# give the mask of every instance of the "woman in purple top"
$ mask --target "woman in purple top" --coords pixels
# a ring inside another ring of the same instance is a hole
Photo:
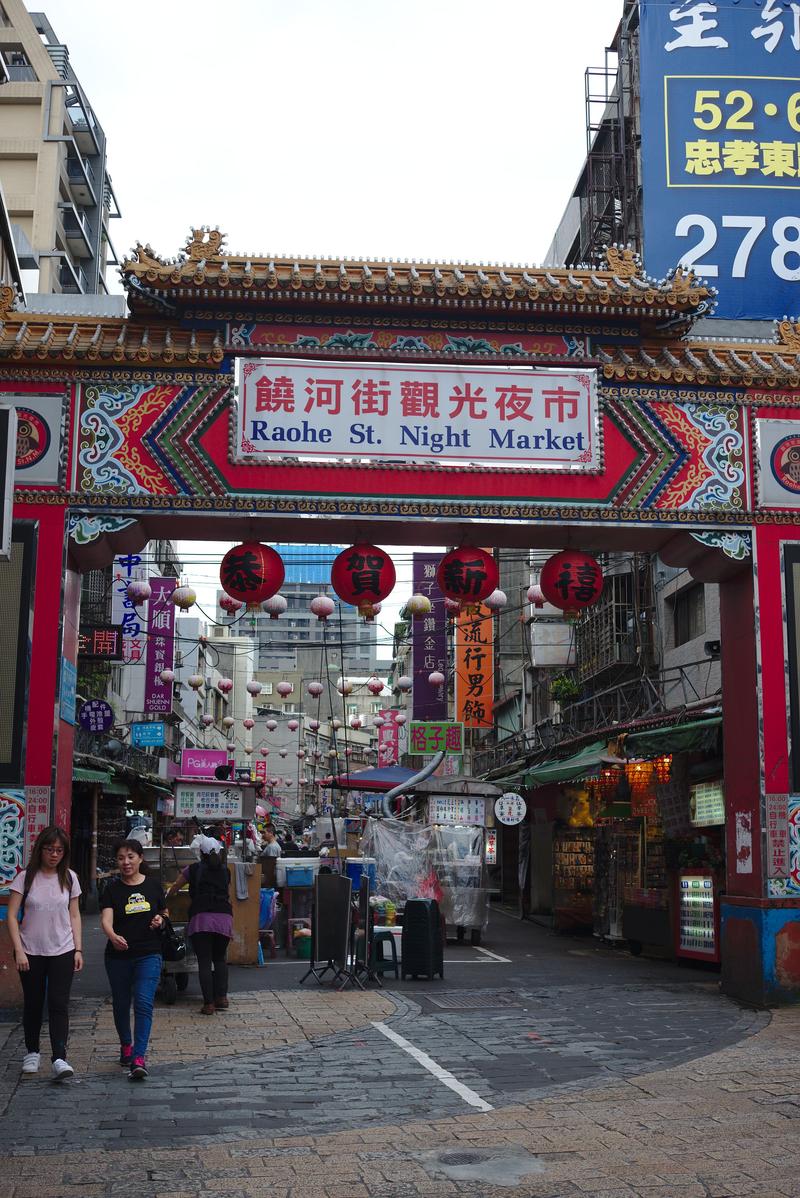
[[[203,835],[199,841],[200,861],[183,870],[167,892],[167,899],[188,883],[190,895],[189,923],[187,928],[198,962],[199,977],[203,998],[201,1013],[210,1015],[229,1006],[227,994],[228,988],[227,950],[233,931],[232,907],[229,896],[230,879],[224,843]]]

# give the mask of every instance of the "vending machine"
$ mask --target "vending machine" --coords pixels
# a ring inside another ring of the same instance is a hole
[[[679,957],[716,962],[720,960],[719,944],[720,926],[719,898],[717,878],[712,871],[700,868],[688,869],[678,871],[675,910],[675,954]]]

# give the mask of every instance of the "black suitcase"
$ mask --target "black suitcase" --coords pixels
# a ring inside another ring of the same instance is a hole
[[[413,978],[424,975],[431,981],[436,974],[443,979],[443,941],[441,919],[438,903],[431,899],[413,899],[406,902],[403,919],[401,975],[404,980],[408,974]]]

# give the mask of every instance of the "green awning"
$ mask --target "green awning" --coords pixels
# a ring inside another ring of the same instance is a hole
[[[79,782],[100,783],[107,783],[111,782],[112,776],[110,772],[75,766],[73,768],[73,781]]]
[[[525,783],[529,786],[537,786],[574,780],[597,771],[609,754],[606,741],[597,741],[585,746],[576,753],[569,757],[544,761],[530,768],[525,775]]]
[[[714,751],[723,719],[721,715],[707,719],[657,728],[628,734],[625,740],[625,751],[627,756],[645,758],[666,753],[697,751]]]
[[[104,782],[102,789],[105,794],[129,796],[129,788],[126,784],[116,781],[110,781],[108,782]]]

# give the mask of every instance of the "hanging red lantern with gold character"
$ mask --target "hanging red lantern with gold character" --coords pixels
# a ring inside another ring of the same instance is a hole
[[[358,543],[340,553],[333,563],[331,571],[331,583],[338,597],[344,602],[356,607],[360,615],[370,619],[374,617],[376,605],[390,594],[395,585],[396,573],[392,560],[384,550],[366,543]]]
[[[497,563],[491,554],[480,548],[462,546],[447,553],[439,564],[436,577],[439,588],[445,597],[462,605],[475,604],[480,602],[497,589],[499,582],[499,571]]]
[[[590,554],[577,550],[565,550],[553,555],[545,564],[540,575],[540,587],[546,601],[563,610],[566,618],[570,620],[576,619],[579,611],[594,604],[600,597],[603,587],[603,575],[600,565]]]
[[[279,554],[269,546],[259,542],[249,542],[235,546],[225,554],[220,567],[220,580],[226,594],[251,606],[256,606],[277,593],[284,580],[285,573],[284,564]]]

